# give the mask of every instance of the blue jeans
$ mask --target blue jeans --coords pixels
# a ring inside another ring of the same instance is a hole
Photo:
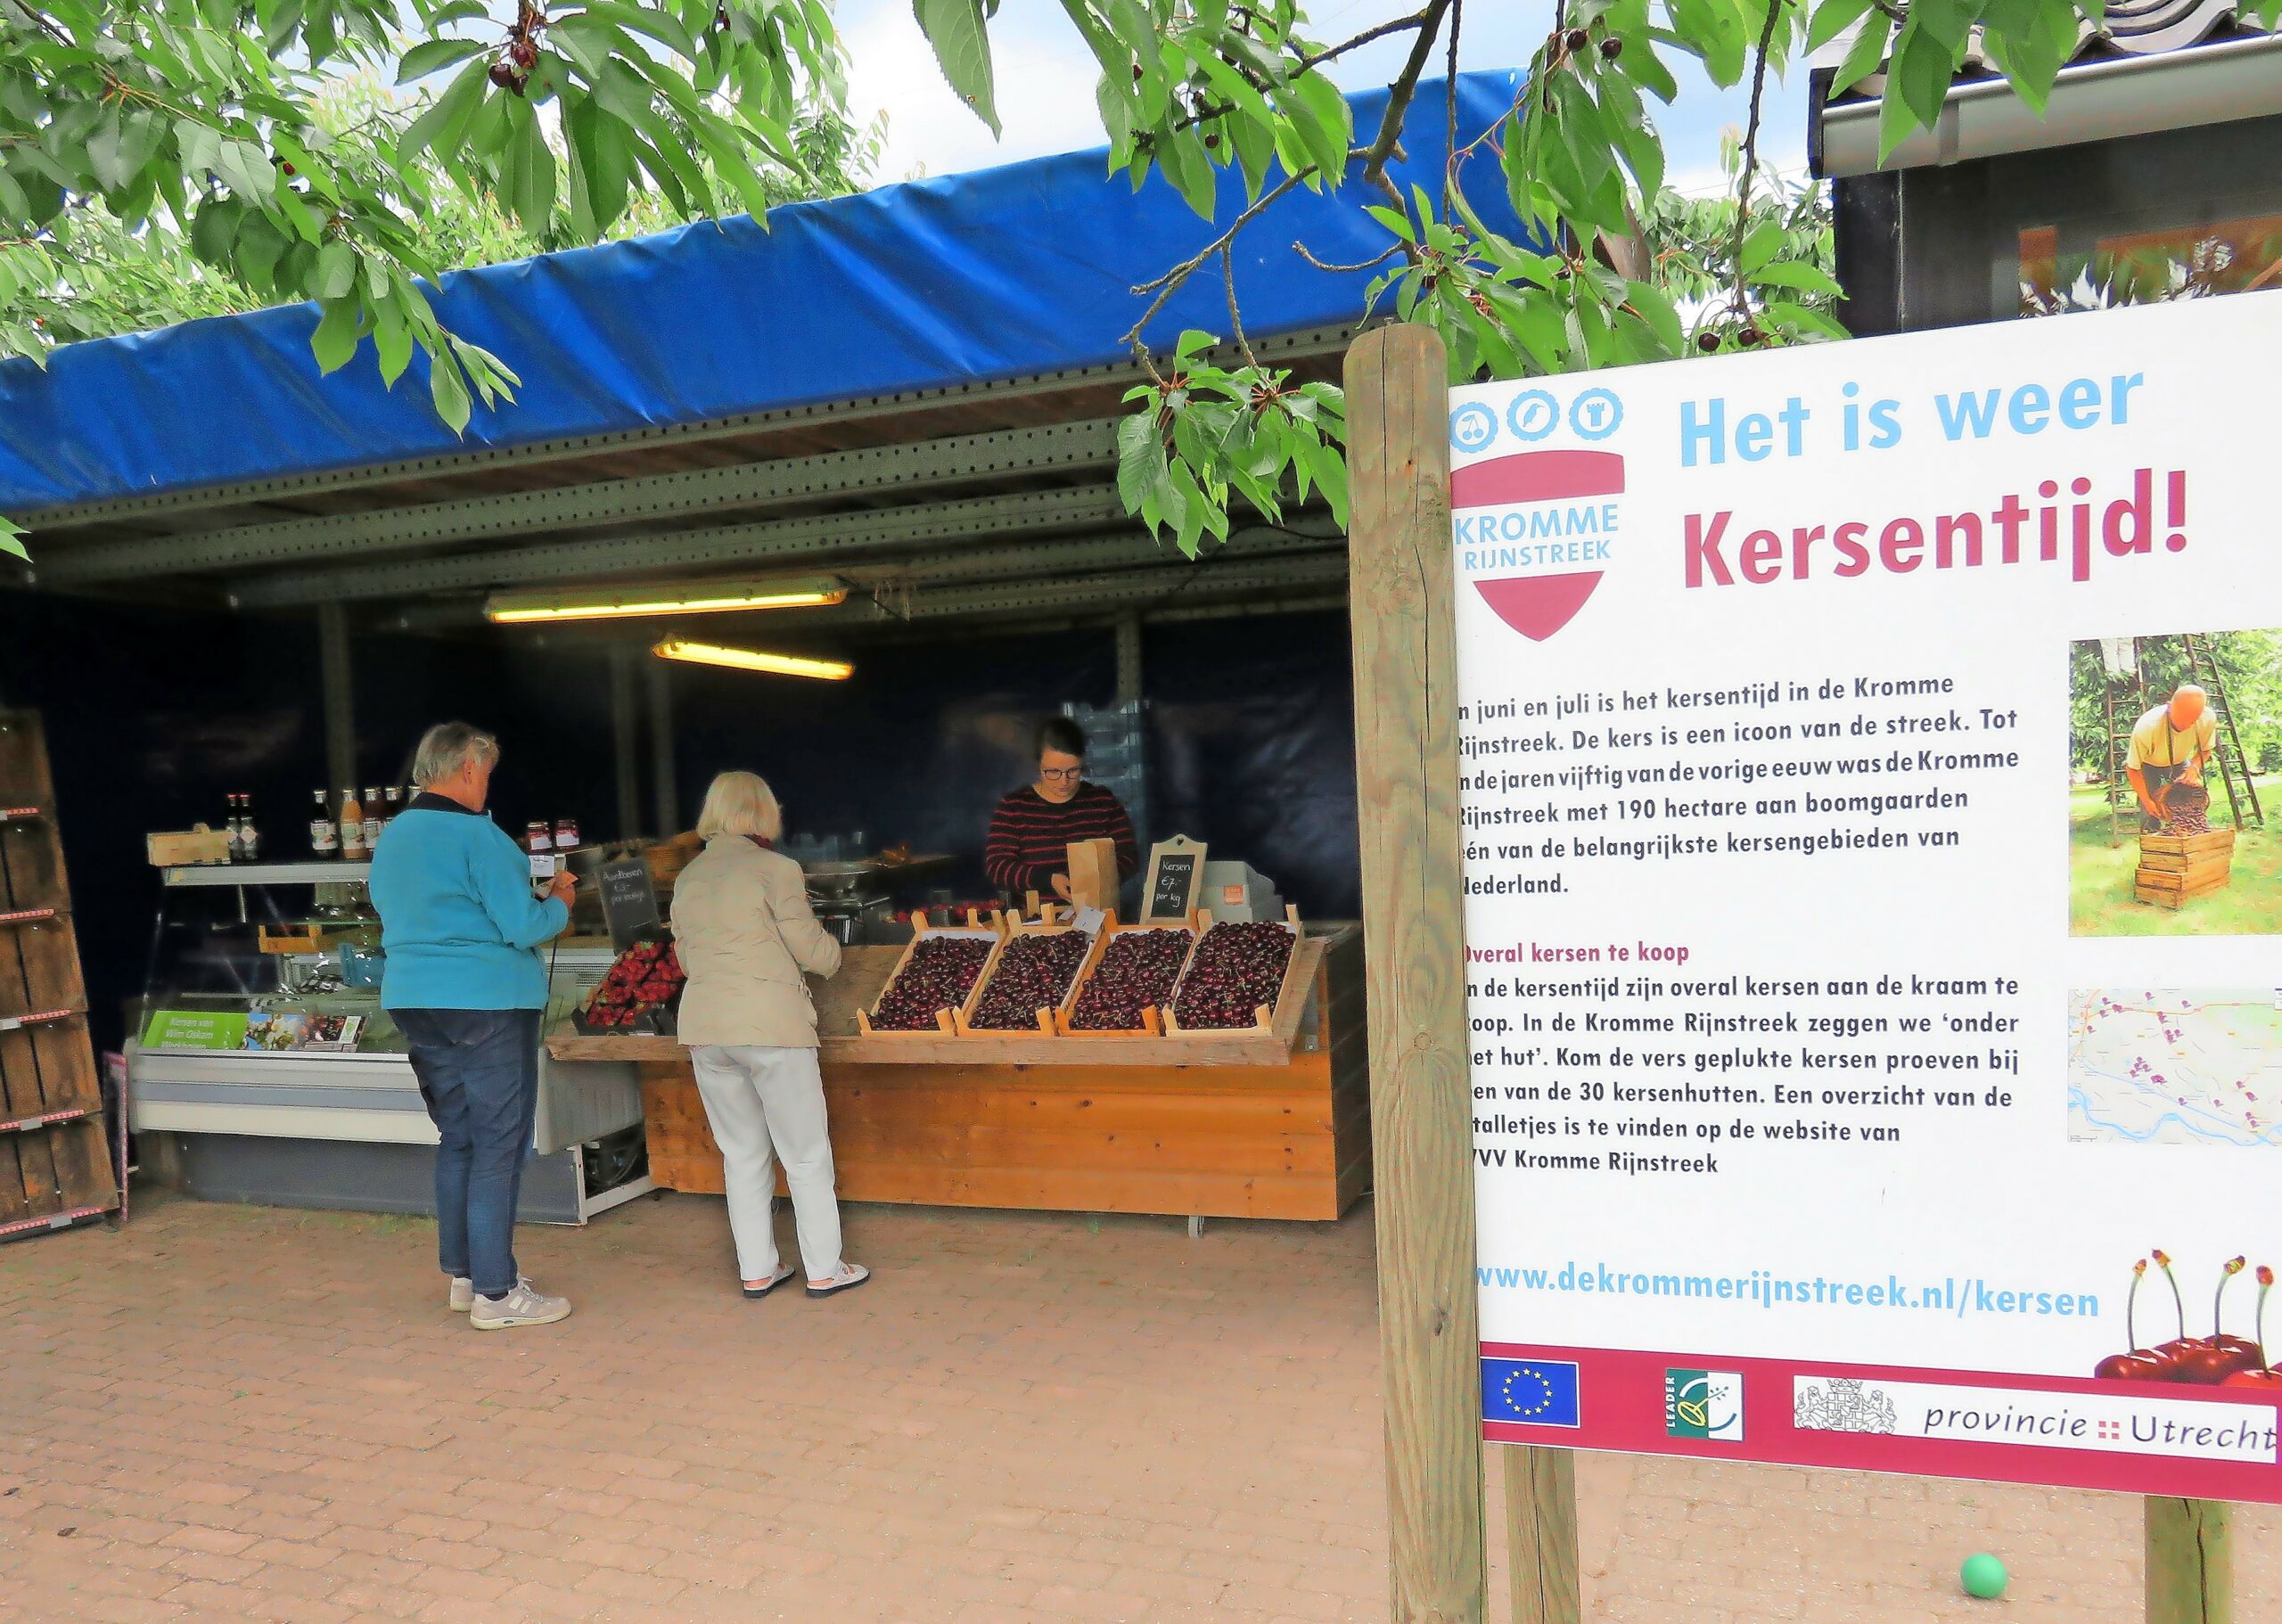
[[[542,1017],[538,1010],[487,1011],[404,1009],[390,1012],[407,1040],[410,1061],[430,1115],[441,1137],[434,1161],[439,1264],[447,1275],[470,1277],[477,1294],[497,1299],[513,1290],[519,1278],[511,1239],[524,1163],[531,1149],[538,1092],[538,1045]]]

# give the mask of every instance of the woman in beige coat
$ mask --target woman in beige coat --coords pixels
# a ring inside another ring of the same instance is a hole
[[[776,1159],[784,1163],[810,1297],[826,1296],[863,1284],[870,1271],[843,1259],[826,1113],[818,1066],[815,1009],[803,973],[829,978],[841,966],[841,947],[814,918],[800,865],[772,849],[782,830],[782,812],[767,783],[751,772],[726,772],[712,781],[696,830],[708,844],[677,881],[671,921],[685,981],[677,1023],[724,1165],[728,1212],[746,1297],[761,1298],[794,1273],[789,1262],[780,1267],[772,1223]]]

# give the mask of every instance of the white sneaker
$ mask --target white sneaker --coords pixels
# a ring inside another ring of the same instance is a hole
[[[472,1278],[464,1276],[454,1276],[450,1278],[447,1305],[451,1312],[466,1313],[471,1311],[474,1299]]]
[[[471,1308],[471,1324],[480,1331],[546,1325],[560,1321],[569,1316],[572,1308],[567,1298],[548,1296],[537,1291],[527,1279],[521,1281],[505,1297],[497,1299],[475,1297]]]

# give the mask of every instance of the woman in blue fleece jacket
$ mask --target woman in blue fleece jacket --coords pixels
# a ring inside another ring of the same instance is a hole
[[[527,856],[484,812],[499,749],[495,738],[464,724],[447,722],[430,728],[417,748],[413,775],[419,792],[385,831],[373,855],[369,891],[382,921],[385,960],[381,1000],[406,1037],[411,1064],[439,1137],[435,1172],[440,1267],[450,1279],[448,1303],[482,1330],[553,1323],[570,1314],[569,1300],[539,1293],[516,1269],[511,1237],[522,1168],[531,1144],[537,1098],[539,1029],[547,994],[547,974],[538,949],[566,929],[575,879],[564,869],[546,898],[533,897]]]

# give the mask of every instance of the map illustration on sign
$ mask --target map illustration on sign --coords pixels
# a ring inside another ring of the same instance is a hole
[[[2073,1141],[2167,1144],[2282,1145],[2282,988],[2241,990],[2111,989],[2076,992],[2072,997],[2068,1089],[2068,1137]]]

